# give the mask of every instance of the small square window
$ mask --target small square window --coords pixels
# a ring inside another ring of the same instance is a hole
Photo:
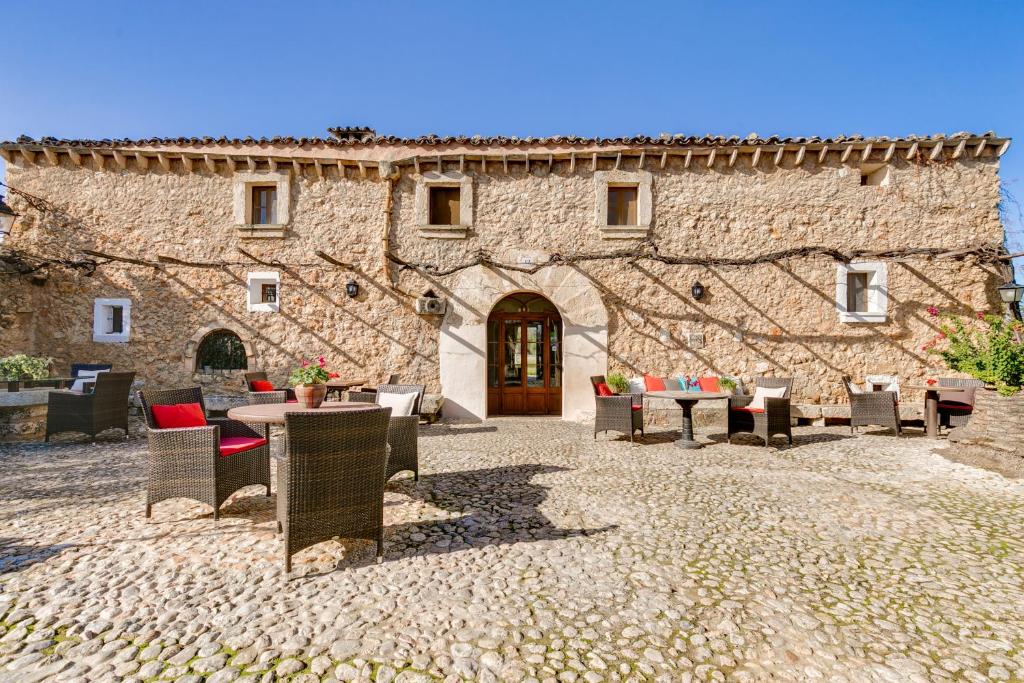
[[[429,209],[429,225],[458,225],[461,211],[461,190],[457,187],[429,187],[430,204]]]
[[[869,311],[868,292],[869,292],[870,274],[863,272],[849,272],[847,275],[847,312],[852,313],[865,313]]]
[[[265,186],[261,185],[251,187],[251,219],[252,224],[259,224],[272,225],[277,223],[277,213],[276,206],[277,194],[276,185]]]
[[[889,186],[891,178],[890,166],[886,165],[870,164],[866,164],[861,167],[860,182],[860,186]]]
[[[608,186],[607,225],[624,226],[630,226],[637,225],[638,186]]]
[[[277,283],[261,283],[261,303],[277,303]]]
[[[104,342],[123,343],[129,341],[130,332],[131,302],[127,299],[96,299],[94,303],[93,342]]]
[[[124,307],[119,305],[113,305],[109,306],[104,306],[106,317],[106,321],[107,325],[106,334],[123,334],[124,328]]]

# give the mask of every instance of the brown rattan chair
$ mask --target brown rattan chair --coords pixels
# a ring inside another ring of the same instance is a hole
[[[851,377],[843,376],[842,380],[849,399],[851,411],[851,433],[855,432],[857,427],[877,425],[892,429],[898,437],[902,434],[897,395],[895,391],[855,391]]]
[[[941,388],[938,406],[939,426],[950,428],[966,426],[973,411],[974,403],[974,393],[954,397],[952,394],[947,398],[942,397]],[[984,387],[984,381],[971,378],[939,378],[938,383],[939,387],[977,388]]]
[[[400,380],[400,376],[397,374],[391,374],[385,384],[391,385],[395,385],[399,384]],[[358,391],[365,393],[376,393],[377,389],[374,387],[363,387]]]
[[[737,395],[729,398],[727,437],[730,443],[733,435],[737,433],[750,433],[762,439],[767,447],[773,435],[785,435],[792,446],[790,395],[793,382],[792,378],[780,378],[758,377],[755,381],[755,387],[772,388],[785,387],[784,397],[774,397],[765,399],[765,409],[757,413],[748,407],[753,399],[753,395]]]
[[[103,372],[98,375],[95,382],[95,387],[91,393],[82,394],[53,391],[49,392],[46,426],[45,441],[49,441],[51,435],[63,432],[80,432],[90,435],[94,440],[96,435],[107,429],[115,428],[124,430],[126,440],[129,436],[128,427],[128,408],[129,396],[136,372]]]
[[[605,376],[590,376],[595,399],[595,406],[594,439],[598,432],[616,431],[622,433],[628,433],[633,443],[633,433],[638,429],[644,436],[644,424],[642,394],[628,394],[613,396],[600,396],[597,388],[599,384],[606,383]]]
[[[149,458],[149,474],[145,516],[150,518],[153,504],[170,498],[185,497],[213,506],[213,519],[219,519],[219,508],[234,492],[246,486],[263,485],[270,496],[270,466],[269,444],[226,456],[220,454],[219,446],[222,437],[269,438],[269,427],[265,425],[261,433],[251,426],[229,418],[207,417],[208,426],[201,427],[160,429],[153,420],[152,405],[198,403],[206,413],[201,387],[157,391],[140,391],[139,396],[148,426]]]
[[[390,480],[398,472],[409,470],[413,472],[415,481],[419,481],[418,470],[418,438],[419,410],[425,387],[421,385],[402,385],[389,384],[378,386],[374,392],[349,392],[349,400],[359,402],[376,403],[379,394],[386,393],[406,394],[415,392],[417,396],[413,404],[412,415],[406,416],[392,416],[389,423],[388,440],[391,450],[388,461],[386,480]]]
[[[266,391],[258,392],[250,391],[246,394],[248,405],[272,404],[288,403],[287,391],[283,390],[276,390],[274,391]]]
[[[378,562],[383,556],[383,506],[388,456],[387,441],[391,408],[369,407],[365,410],[330,413],[309,411],[290,412],[285,415],[287,434],[287,457],[279,461],[277,471],[277,510],[278,532],[283,531],[285,572],[291,571],[291,556],[303,549],[335,537],[376,540]]]
[[[269,381],[267,373],[262,371],[253,371],[244,373],[244,378],[247,391],[253,393],[265,393],[263,392],[256,392],[253,388],[252,383],[256,381]],[[294,390],[291,388],[274,387],[274,391],[285,391],[287,400],[295,400]]]

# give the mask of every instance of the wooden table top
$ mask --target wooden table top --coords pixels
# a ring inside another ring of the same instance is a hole
[[[953,387],[941,386],[937,384],[933,385],[921,384],[909,384],[902,387],[904,389],[928,391],[937,391],[954,393],[955,392],[966,392],[970,388],[962,387]]]
[[[367,381],[362,379],[352,379],[334,378],[336,379],[331,379],[325,383],[327,387],[348,388],[354,386],[361,386],[367,384]]]
[[[690,400],[695,401],[713,399],[722,399],[731,397],[733,394],[725,392],[691,391],[669,391],[650,391],[644,392],[644,395],[653,398],[660,398],[676,400]]]
[[[236,407],[228,410],[227,416],[232,419],[247,423],[268,424],[285,424],[285,414],[289,412],[319,412],[328,413],[343,412],[380,407],[376,404],[363,402],[334,401],[322,403],[318,409],[306,409],[295,403],[285,403],[250,405]]]

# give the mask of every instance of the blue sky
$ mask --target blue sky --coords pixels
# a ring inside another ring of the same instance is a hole
[[[19,135],[98,138],[194,135],[324,135],[328,125],[368,125],[388,134],[613,135],[668,132],[732,135],[895,135],[992,130],[1018,140],[1003,158],[1001,174],[1006,188],[1024,202],[1024,1],[710,2],[301,2],[106,2],[46,2],[6,0],[2,8],[3,48],[0,140]],[[1013,205],[1009,209],[1011,247],[1024,251],[1024,229]]]

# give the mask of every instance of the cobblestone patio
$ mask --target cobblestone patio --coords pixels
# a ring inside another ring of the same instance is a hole
[[[284,580],[272,502],[255,487],[236,493],[216,526],[208,508],[182,500],[157,504],[151,522],[143,517],[146,440],[69,445],[0,446],[0,680],[72,679],[84,681],[429,680],[846,680],[851,681],[1024,680],[1024,483],[947,461],[932,452],[935,441],[879,435],[850,436],[847,429],[797,429],[794,448],[764,449],[753,440],[683,453],[670,444],[676,433],[655,431],[635,446],[612,435],[594,441],[588,427],[552,420],[496,419],[481,425],[421,428],[421,481],[395,479],[386,492],[386,561],[374,564],[372,543],[326,543],[299,554],[291,580]]]

